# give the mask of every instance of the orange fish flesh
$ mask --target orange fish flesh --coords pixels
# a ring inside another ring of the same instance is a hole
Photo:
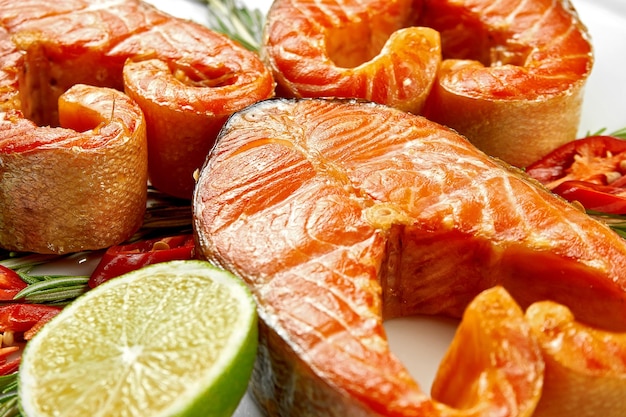
[[[137,0],[124,1],[80,0],[52,2],[29,0],[20,1],[0,0],[0,23],[11,35],[11,40],[23,54],[24,63],[18,69],[20,80],[21,110],[25,116],[40,125],[58,126],[56,100],[62,92],[77,83],[115,88],[126,92],[139,103],[147,121],[149,148],[149,174],[152,185],[164,192],[179,197],[190,198],[194,184],[193,172],[200,167],[220,128],[231,113],[257,101],[273,96],[274,84],[271,75],[256,55],[226,37],[198,24],[168,15],[147,4]]]
[[[335,97],[367,99],[416,113],[421,111],[434,81],[441,58],[441,48],[439,34],[432,29],[413,26],[419,13],[418,2],[411,0],[393,0],[359,1],[351,0],[315,2],[275,0],[268,13],[262,53],[276,80],[278,94],[291,97]]]
[[[276,0],[268,13],[263,55],[278,82],[277,93],[287,97],[353,97],[367,99],[424,115],[433,120],[457,130],[485,152],[520,167],[526,166],[560,145],[576,138],[580,117],[584,86],[594,64],[589,34],[569,0],[404,0],[334,1]]]
[[[545,391],[543,353],[522,310],[504,288],[497,286],[482,292],[468,305],[452,342],[442,361],[434,380],[431,392],[433,398],[447,407],[454,409],[440,414],[449,415],[465,415],[497,415],[534,416],[535,407]]]
[[[482,395],[476,407],[452,409],[428,398],[390,351],[383,327],[383,319],[419,314],[434,314],[461,317],[469,303],[485,290],[501,285],[522,308],[546,298],[569,307],[579,322],[613,331],[626,329],[626,242],[610,229],[549,192],[519,170],[484,154],[455,132],[422,117],[373,103],[313,99],[263,101],[235,114],[226,125],[200,174],[193,201],[195,227],[200,254],[248,282],[258,302],[261,328],[259,357],[252,387],[259,404],[271,415],[430,416],[457,415],[528,415],[532,394],[511,405],[530,404],[523,412],[488,401],[494,396]],[[478,353],[469,369],[492,366]],[[503,381],[519,387],[496,369],[472,375],[501,375]],[[520,339],[511,335],[501,343],[519,347]],[[468,391],[482,386],[479,378],[467,386]],[[437,393],[444,399],[458,394]]]

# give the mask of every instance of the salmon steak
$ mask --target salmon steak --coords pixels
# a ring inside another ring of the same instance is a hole
[[[569,0],[398,0],[336,1],[276,0],[269,10],[263,43],[263,55],[277,82],[277,94],[286,97],[325,97],[362,98],[424,115],[428,118],[455,129],[485,152],[519,167],[525,167],[558,146],[577,137],[585,83],[593,66],[593,51],[589,34]]]
[[[350,0],[314,2],[297,0],[279,0],[273,2],[268,13],[261,52],[264,59],[272,71],[277,83],[277,94],[288,97],[333,97],[366,99],[415,113],[420,112],[433,85],[441,59],[441,45],[439,33],[429,28],[416,26],[420,3],[413,0],[374,0],[362,1]]]
[[[531,416],[537,405],[544,380],[545,351],[523,310],[545,299],[569,308],[583,337],[595,328],[616,336],[626,331],[626,242],[606,226],[550,192],[518,169],[485,154],[453,130],[421,117],[384,105],[356,100],[296,99],[270,99],[237,112],[225,126],[200,173],[193,200],[194,228],[201,256],[241,277],[251,288],[258,303],[260,322],[260,348],[251,389],[262,409],[270,416]],[[383,325],[385,319],[420,314],[464,318],[430,398],[423,392],[389,348]],[[620,391],[611,391],[614,397],[625,398],[624,373]]]
[[[140,227],[145,209],[148,181],[161,192],[190,200],[195,182],[193,174],[201,166],[219,131],[230,114],[255,102],[273,96],[273,78],[258,56],[226,37],[193,22],[172,17],[143,2],[135,0],[66,0],[53,2],[0,0],[0,247],[20,251],[62,253],[72,251],[99,249],[124,242]],[[64,94],[78,84],[106,89],[99,93],[85,88],[74,91],[71,105],[61,110]],[[96,108],[90,110],[94,93],[98,98]],[[129,97],[122,97],[110,89],[125,93]],[[115,124],[120,130],[111,130],[107,125]]]
[[[76,84],[59,98],[59,115],[62,127],[40,127],[14,110],[0,114],[0,247],[21,252],[54,253],[58,254],[100,249],[125,241],[142,225],[147,199],[147,151],[146,124],[140,107],[119,90]]]
[[[51,2],[36,0],[0,0],[0,25],[6,33],[2,48],[15,48],[19,55],[18,61],[13,55],[0,63],[6,72],[16,77],[17,83],[4,83],[1,88],[11,90],[12,103],[2,105],[17,109],[27,118],[42,126],[58,126],[57,98],[76,83],[113,88],[123,91],[139,104],[146,120],[150,160],[148,168],[151,184],[162,192],[190,200],[194,184],[193,172],[200,167],[227,117],[235,111],[274,94],[274,85],[272,76],[259,57],[228,38],[194,22],[173,17],[140,0],[66,0]]]

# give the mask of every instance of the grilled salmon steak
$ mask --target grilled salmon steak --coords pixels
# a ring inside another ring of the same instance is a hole
[[[386,0],[364,1],[348,0],[315,2],[296,0],[274,1],[267,15],[262,54],[277,82],[277,94],[289,97],[333,97],[366,99],[415,113],[420,112],[433,85],[441,59],[441,46],[439,34],[433,29],[415,26],[419,12],[419,1],[409,0]]]
[[[288,97],[352,97],[363,98],[424,115],[430,119],[453,128],[468,138],[483,151],[523,168],[558,146],[576,138],[580,117],[584,86],[594,64],[589,34],[569,0],[369,0],[365,1],[347,0],[333,1],[275,0],[268,14],[262,54],[276,77],[278,94]]]
[[[593,65],[593,52],[589,34],[569,0],[508,0],[504,1],[476,0],[453,1],[425,0],[419,24],[427,25],[441,33],[444,57],[437,79],[424,114],[430,119],[454,128],[487,153],[520,167],[525,167],[559,146],[577,137],[585,84]]]
[[[147,151],[146,126],[140,107],[118,90],[77,84],[60,96],[58,110],[61,128],[40,127],[14,109],[0,115],[0,246],[9,250],[45,253],[65,253],[105,248],[128,239],[142,224],[147,200]]]
[[[457,133],[422,117],[378,104],[355,100],[275,99],[263,101],[235,114],[224,127],[199,176],[193,200],[195,232],[202,256],[241,277],[251,286],[257,300],[261,322],[261,346],[252,387],[258,401],[269,415],[406,416],[530,415],[533,409],[534,385],[526,378],[541,377],[541,365],[533,365],[532,338],[523,325],[516,326],[523,335],[492,325],[480,330],[481,315],[490,324],[489,314],[523,323],[503,296],[487,294],[483,306],[502,300],[496,312],[480,307],[470,318],[462,347],[472,362],[464,366],[464,384],[442,384],[443,389],[456,387],[464,391],[437,392],[438,401],[425,395],[390,351],[383,327],[383,319],[420,314],[461,317],[471,302],[490,288],[502,287],[522,309],[545,298],[568,307],[580,323],[613,332],[626,330],[626,242],[610,229],[553,194],[518,170],[485,154]],[[521,349],[514,366],[498,349],[505,345]],[[480,331],[501,340],[501,345],[480,342]],[[462,357],[452,351],[449,361]],[[462,396],[457,405],[449,398]]]
[[[146,119],[149,145],[149,174],[152,185],[164,192],[178,197],[191,198],[194,183],[193,172],[200,167],[213,143],[217,132],[231,113],[257,101],[273,96],[274,84],[271,75],[258,56],[222,35],[218,34],[199,24],[170,16],[139,0],[67,0],[51,2],[28,0],[20,1],[0,0],[0,24],[11,37],[5,37],[5,47],[12,42],[23,56],[21,63],[10,70],[18,74],[20,103],[19,110],[28,118],[43,126],[58,126],[57,99],[68,88],[77,83],[108,87],[124,91],[139,103]]]

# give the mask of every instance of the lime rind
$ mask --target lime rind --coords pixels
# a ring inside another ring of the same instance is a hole
[[[106,282],[78,298],[45,326],[26,346],[19,376],[20,406],[25,416],[51,416],[53,408],[43,413],[35,398],[48,393],[62,397],[65,388],[70,390],[69,399],[77,392],[86,397],[80,400],[87,405],[103,388],[96,385],[114,385],[115,378],[105,384],[92,376],[90,367],[97,367],[105,363],[112,368],[107,375],[120,368],[118,356],[131,362],[144,352],[135,346],[148,346],[156,352],[183,352],[179,355],[196,355],[212,364],[191,363],[189,358],[185,359],[184,388],[174,393],[168,405],[152,410],[140,401],[128,415],[179,416],[231,416],[245,392],[255,360],[257,343],[257,315],[253,298],[247,286],[236,277],[203,261],[175,261],[149,266]],[[223,343],[213,358],[199,341],[207,342],[206,349],[213,343],[210,334],[193,335],[193,330],[206,331],[212,327],[211,319],[203,316],[214,309],[211,315],[224,322],[217,325],[218,330],[226,332],[226,341],[223,334],[218,337]],[[88,364],[85,371],[79,372],[68,363],[72,352],[78,356],[78,363]],[[72,375],[80,375],[80,381],[69,388],[63,386],[65,379]],[[237,306],[236,320],[229,322],[233,313],[220,317],[222,309]],[[100,404],[106,409],[110,405],[119,398],[104,394]],[[220,291],[224,291],[223,296],[232,298],[226,307],[216,307],[206,302],[221,304]],[[104,340],[98,340],[98,334],[90,334],[88,324],[105,331]],[[122,355],[106,353],[106,348],[114,348],[120,344],[126,348]],[[76,353],[76,347],[71,345],[83,342],[83,336],[87,347]],[[129,395],[127,390],[113,393],[123,398]],[[95,386],[91,391],[81,389],[80,384]],[[159,318],[159,308],[166,312],[166,319]],[[79,416],[81,406],[74,400],[73,404]],[[153,392],[142,393],[137,396],[159,396]],[[64,348],[70,350],[69,357],[63,357]],[[168,378],[156,383],[166,386]],[[115,360],[106,363],[107,355]],[[149,345],[156,339],[156,347]],[[94,362],[89,355],[97,356]],[[127,403],[136,399],[126,398]],[[187,375],[195,375],[186,381]],[[140,340],[130,340],[131,336]]]

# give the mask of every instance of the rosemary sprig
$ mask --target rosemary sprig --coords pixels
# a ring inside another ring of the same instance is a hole
[[[15,389],[1,398],[0,399],[0,417],[15,417],[22,416],[21,412],[18,405],[18,392],[16,387]]]
[[[88,284],[89,276],[49,276],[51,275],[37,276],[27,275],[22,272],[18,272],[24,281],[30,282],[28,286],[15,295],[14,299],[25,302],[34,303],[41,303],[59,305],[63,305],[68,303],[88,290]]]
[[[265,19],[264,14],[258,9],[251,9],[240,5],[238,1],[234,0],[202,0],[207,4],[209,12],[209,27],[216,31],[224,34],[240,43],[246,48],[252,51],[258,52],[261,46],[262,36]]]
[[[15,417],[22,416],[18,403],[18,391],[17,386],[9,391],[0,395],[0,417]],[[17,372],[15,374],[17,377]]]
[[[8,258],[0,260],[0,264],[6,267],[14,270],[27,285],[24,289],[17,294],[14,298],[16,302],[39,303],[58,305],[65,305],[83,293],[88,290],[87,284],[89,277],[85,276],[59,275],[37,274],[33,273],[33,269],[37,266],[53,261],[76,255],[76,254],[63,256],[59,255],[24,254],[11,253]],[[0,397],[0,404],[3,402]]]
[[[626,127],[625,127],[609,133],[606,133],[608,129],[604,128],[598,130],[594,132],[588,131],[590,132],[587,132],[586,136],[595,136],[607,134],[607,135],[612,136],[623,139],[626,139]]]
[[[51,254],[50,255],[44,254],[31,254],[29,253],[25,254],[14,252],[7,252],[4,258],[0,260],[0,264],[8,268],[16,270],[23,268],[29,269],[35,266],[47,263],[61,258],[64,256]]]
[[[18,371],[10,374],[0,376],[0,417],[13,417],[22,415],[18,406],[18,400],[17,377]]]

